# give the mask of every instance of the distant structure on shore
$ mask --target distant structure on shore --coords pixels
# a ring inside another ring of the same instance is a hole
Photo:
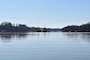
[[[0,24],[0,32],[48,32],[55,31],[53,32],[60,31],[60,29],[56,29],[46,28],[32,27],[29,27],[24,24],[16,24],[16,25],[9,22],[4,22]]]

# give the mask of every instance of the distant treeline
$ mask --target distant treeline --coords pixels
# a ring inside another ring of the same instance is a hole
[[[9,22],[4,22],[0,24],[0,32],[45,32],[56,31],[60,31],[60,29],[55,29],[47,28],[43,27],[45,28],[35,27],[28,27],[27,25],[23,24],[13,24]]]
[[[79,25],[81,26],[75,25],[67,26],[61,29],[61,31],[66,32],[90,32],[90,23],[85,23],[87,24]]]
[[[16,25],[9,22],[4,22],[0,24],[0,32],[24,32],[29,31],[29,27],[25,26],[27,25],[22,24],[18,24]]]

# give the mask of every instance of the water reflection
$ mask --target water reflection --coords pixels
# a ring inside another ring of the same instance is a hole
[[[70,39],[78,39],[83,40],[89,42],[90,42],[90,32],[66,32],[62,34],[64,35],[64,36]]]
[[[3,33],[0,32],[0,40],[3,42],[10,42],[14,40],[25,40],[29,38],[30,39],[39,39],[43,38],[44,39],[48,38],[49,40],[49,38],[54,39],[54,38],[61,39],[63,36],[64,40],[66,37],[68,41],[68,39],[75,40],[81,40],[85,41],[90,42],[90,32],[60,32],[56,33],[56,32],[47,33],[46,31],[46,33],[42,32],[44,33],[32,32],[23,32],[25,33],[20,32],[16,33],[17,32],[9,33],[11,32]]]
[[[16,38],[26,38],[27,34],[26,32],[22,33],[18,32],[19,33],[15,32],[11,33],[12,32],[0,32],[0,38],[2,41],[3,42],[11,42],[11,40],[14,40]]]
[[[43,35],[44,39],[47,33],[42,33],[30,32],[11,32],[13,33],[9,32],[0,32],[0,40],[4,42],[11,42],[13,40],[23,40],[29,37],[36,37],[37,35],[37,38],[42,37]]]

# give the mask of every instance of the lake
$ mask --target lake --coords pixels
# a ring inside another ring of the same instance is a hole
[[[13,32],[15,33],[0,33],[0,60],[89,60],[90,58],[90,33],[88,32],[45,32],[47,33],[41,32],[37,32],[21,33],[17,33]]]

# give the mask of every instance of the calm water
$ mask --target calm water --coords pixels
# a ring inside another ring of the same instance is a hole
[[[84,32],[84,33],[82,32],[78,33],[80,32],[73,33],[67,32],[69,33],[65,32],[57,32],[41,33],[31,32],[29,33],[0,33],[0,60],[90,60],[90,33],[88,32]]]

